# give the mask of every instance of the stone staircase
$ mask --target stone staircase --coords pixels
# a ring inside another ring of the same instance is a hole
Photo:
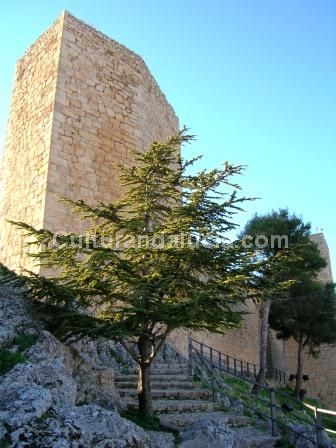
[[[250,418],[245,416],[221,411],[219,404],[212,401],[211,391],[201,387],[190,377],[187,364],[153,364],[151,371],[151,380],[154,411],[159,418],[162,429],[181,433],[198,419],[206,419],[217,420],[227,425],[244,439],[247,448],[273,448],[278,438],[273,437],[266,431],[251,426]],[[137,371],[134,369],[117,376],[115,384],[122,399],[128,408],[136,409],[138,405],[137,396]]]
[[[188,372],[188,368],[186,364],[160,364],[152,367],[151,372],[151,379],[153,403],[153,408],[156,413],[190,412],[213,411],[219,408],[218,404],[212,402],[211,391],[200,387],[194,383]],[[126,374],[120,375],[116,378],[116,386],[122,398],[129,408],[136,408],[138,404],[137,399],[137,372],[134,370]]]

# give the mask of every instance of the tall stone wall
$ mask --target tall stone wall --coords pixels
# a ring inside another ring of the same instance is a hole
[[[185,330],[179,330],[170,335],[169,340],[177,349],[179,353],[186,357],[188,356],[188,337],[191,336],[196,340],[216,349],[221,352],[226,354],[234,358],[243,360],[250,363],[259,364],[259,354],[260,318],[253,301],[247,301],[241,310],[245,313],[242,320],[240,328],[233,330],[229,330],[223,335],[206,332],[189,332]]]
[[[0,260],[12,268],[18,268],[22,265],[32,270],[32,260],[26,257],[26,251],[23,247],[22,233],[6,222],[6,219],[26,222],[40,228],[44,221],[44,216],[52,126],[61,40],[63,17],[60,17],[43,36],[42,35],[17,63],[16,67],[14,84],[2,165],[2,199],[0,205]]]
[[[65,11],[50,29],[41,36],[18,62],[6,139],[3,164],[3,199],[0,206],[1,225],[0,244],[0,260],[13,269],[31,268],[32,264],[23,245],[22,232],[6,223],[5,219],[22,221],[40,228],[44,227],[54,231],[81,231],[81,224],[62,203],[58,202],[59,195],[90,202],[115,200],[121,193],[118,177],[118,164],[132,164],[132,153],[134,149],[143,150],[151,140],[164,140],[178,130],[178,119],[141,58],[123,46],[85,24]]]
[[[66,13],[64,19],[55,102],[47,192],[45,215],[45,224],[54,231],[62,230],[69,231],[75,225],[74,216],[56,200],[56,195],[85,199],[90,202],[99,201],[110,201],[116,199],[121,193],[118,177],[118,164],[132,164],[132,150],[137,149],[144,149],[149,142],[156,139],[163,140],[178,130],[178,120],[141,58],[124,47]]]
[[[309,381],[305,382],[303,387],[307,390],[308,395],[314,397],[318,398],[336,410],[336,346],[321,345],[320,349],[320,354],[318,358],[313,358],[306,352],[304,356],[304,373],[309,376]],[[333,282],[330,258],[328,246],[323,233],[312,235],[312,239],[318,246],[322,256],[327,260],[327,266],[319,274],[319,280],[323,282]],[[297,345],[294,340],[284,341],[284,359],[288,375],[296,373],[297,359]]]

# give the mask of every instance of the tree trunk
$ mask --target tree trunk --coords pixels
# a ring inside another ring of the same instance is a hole
[[[153,416],[153,408],[151,390],[150,368],[153,357],[153,345],[150,339],[145,336],[140,336],[138,342],[138,346],[140,358],[139,368],[138,375],[138,388],[137,395],[138,393],[139,412],[142,416],[151,417]]]
[[[256,395],[258,394],[261,388],[260,385],[265,383],[267,368],[267,347],[268,341],[269,321],[269,317],[271,302],[270,300],[267,300],[262,303],[262,306],[260,311],[261,317],[260,340],[260,365],[256,380],[256,384],[253,386],[252,393]]]
[[[300,391],[302,387],[303,373],[303,350],[304,346],[302,337],[301,337],[298,342],[298,347],[297,362],[298,362],[297,366],[296,381],[295,390],[294,392],[295,398],[299,399],[300,397]]]

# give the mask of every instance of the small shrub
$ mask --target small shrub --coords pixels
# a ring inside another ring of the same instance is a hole
[[[159,417],[151,417],[153,418],[141,416],[138,411],[138,410],[129,409],[125,411],[123,411],[119,414],[124,418],[129,420],[141,427],[147,431],[160,431],[160,422],[158,418]]]
[[[19,352],[15,353],[2,349],[0,349],[0,375],[3,375],[9,371],[17,364],[22,363],[26,361],[26,358],[20,353]]]
[[[76,404],[76,406],[84,406],[89,404],[89,401],[87,400],[79,400]]]
[[[23,335],[16,335],[14,338],[13,342],[16,347],[17,345],[17,349],[20,354],[35,344],[39,336],[35,335],[21,334]]]
[[[37,417],[36,420],[36,422],[41,423],[50,418],[56,418],[56,415],[54,411],[52,410],[47,410],[41,417]]]

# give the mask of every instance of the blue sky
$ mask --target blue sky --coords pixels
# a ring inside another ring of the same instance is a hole
[[[323,229],[327,239],[333,260],[333,271],[336,275],[335,177],[336,157],[336,2],[332,0],[207,0],[169,0],[163,1],[141,0],[109,0],[19,1],[14,1],[1,4],[0,31],[1,68],[0,73],[0,144],[2,149],[9,106],[15,62],[64,9],[122,43],[143,57],[180,119],[181,125],[186,124],[198,138],[191,151],[205,155],[200,167],[216,167],[224,160],[247,165],[245,175],[240,180],[245,194],[262,198],[248,205],[245,212],[236,218],[243,225],[255,212],[262,213],[281,207],[287,207],[312,223],[312,231]]]

